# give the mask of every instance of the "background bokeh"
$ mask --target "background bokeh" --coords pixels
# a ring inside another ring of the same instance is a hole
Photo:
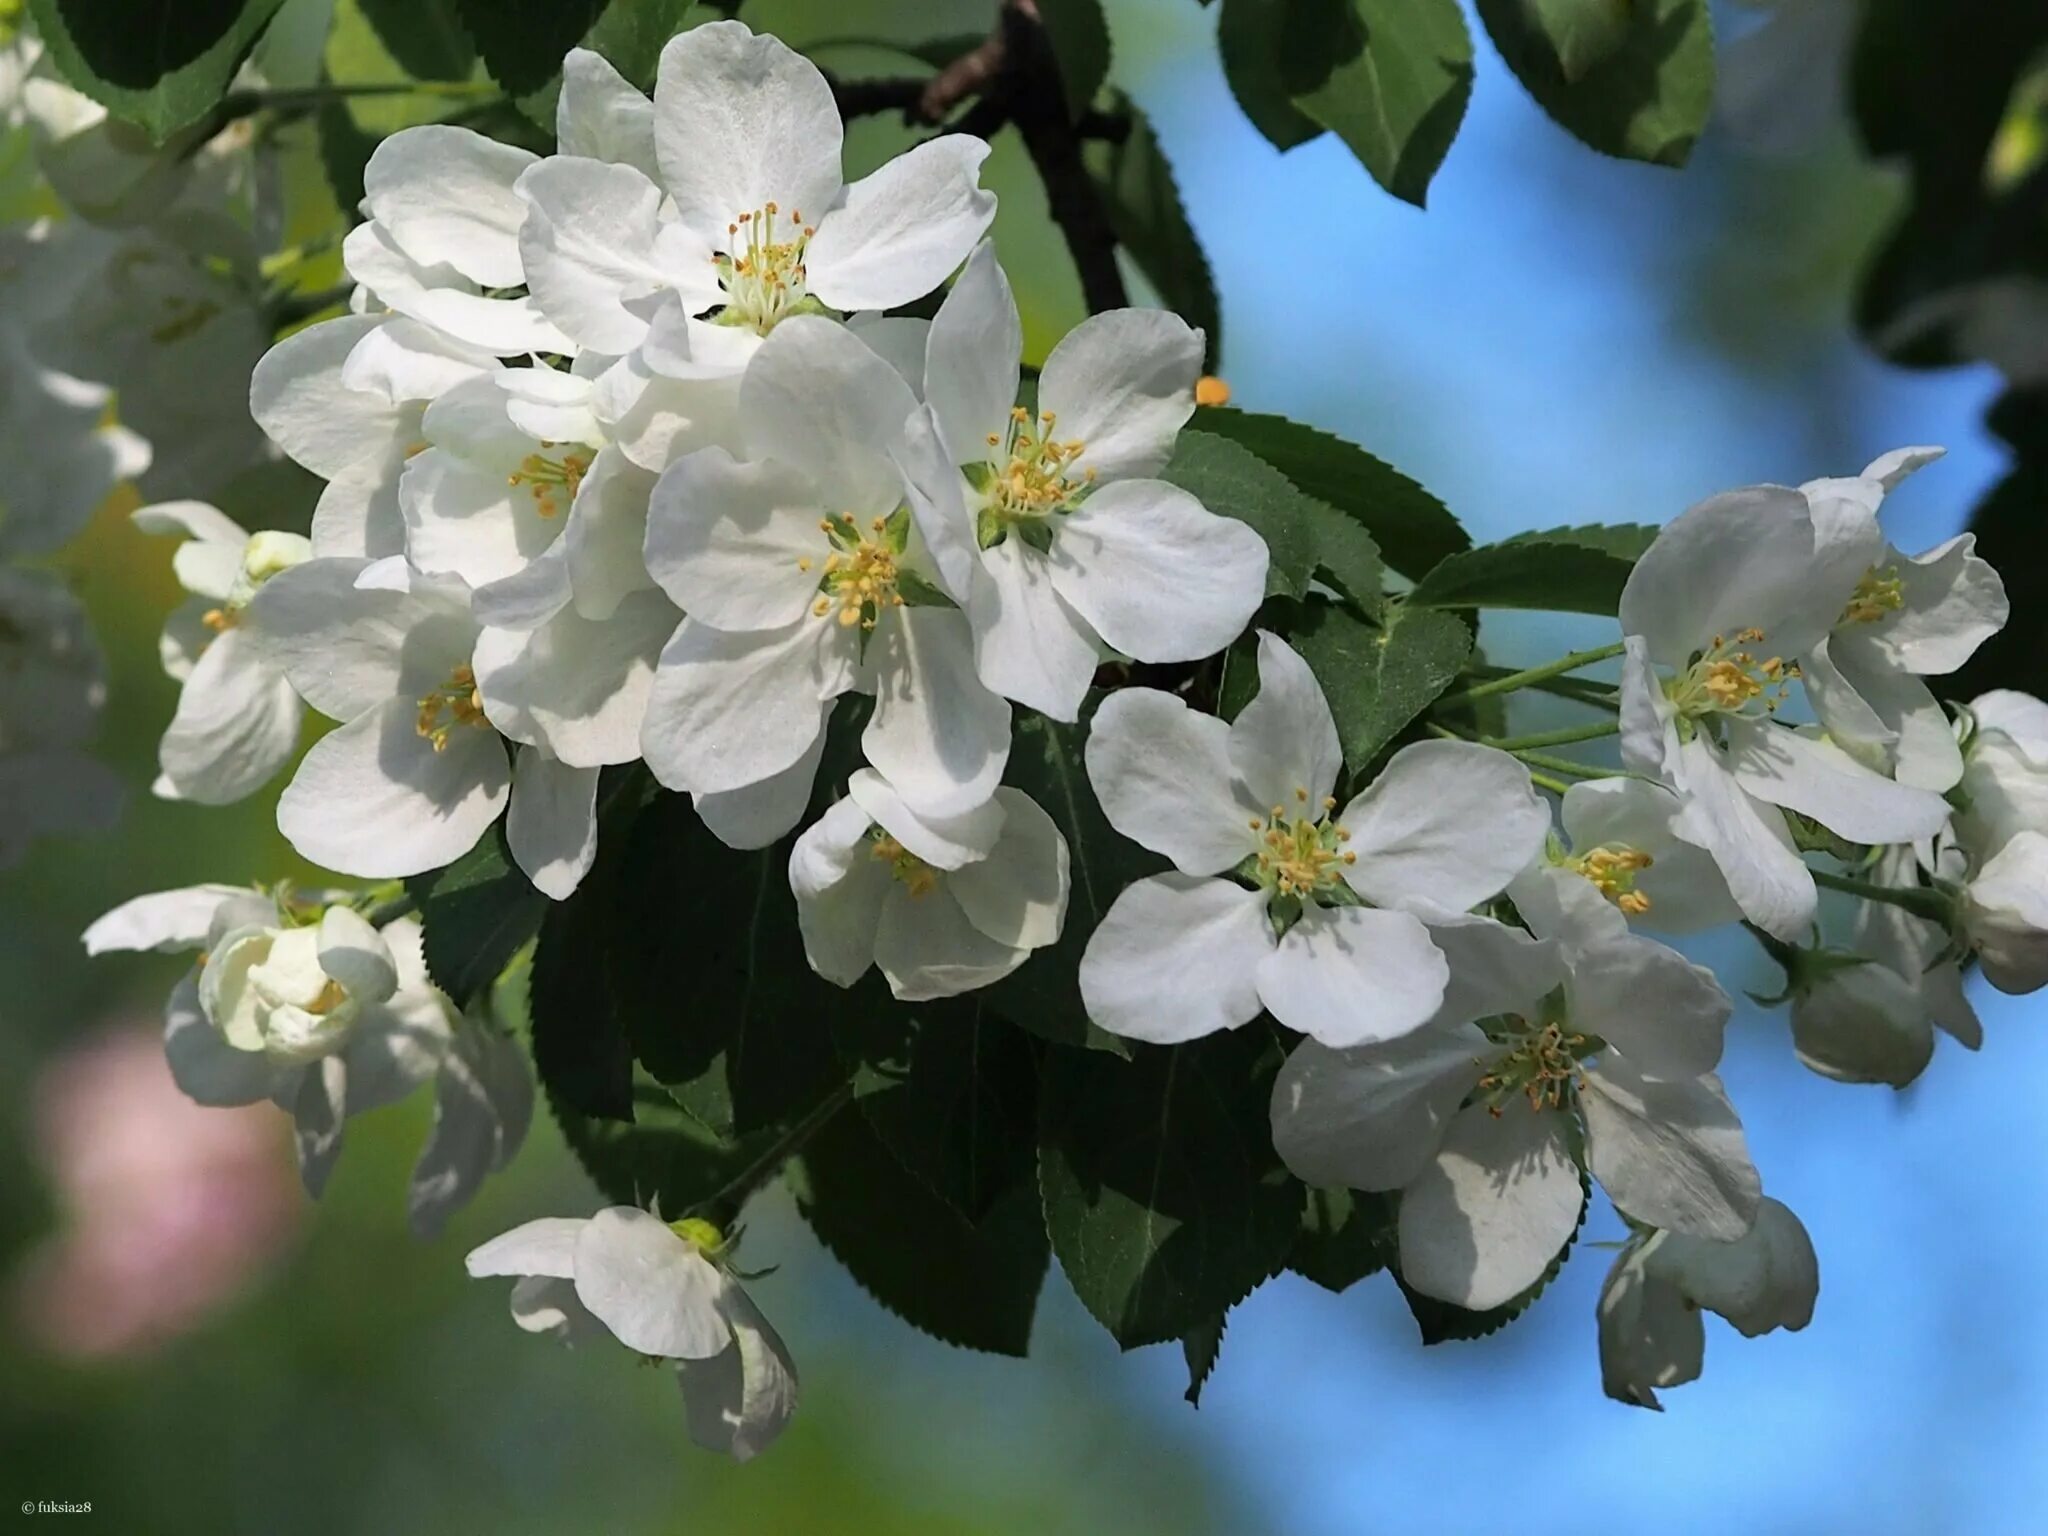
[[[765,1459],[740,1469],[688,1448],[667,1374],[547,1348],[510,1328],[500,1287],[463,1279],[461,1253],[527,1216],[586,1210],[595,1196],[543,1116],[519,1162],[429,1246],[404,1235],[401,1185],[426,1126],[423,1101],[352,1122],[349,1153],[317,1211],[295,1189],[281,1118],[254,1109],[243,1131],[202,1138],[143,1049],[178,963],[154,956],[85,963],[76,935],[97,912],[143,889],[294,872],[265,797],[225,812],[150,800],[153,748],[175,696],[156,668],[154,631],[174,599],[167,544],[133,533],[117,500],[59,562],[88,604],[113,668],[103,752],[132,786],[131,809],[111,837],[44,847],[0,885],[0,1503],[89,1498],[105,1529],[172,1533],[535,1532],[1288,1532],[2025,1532],[2039,1530],[2048,1348],[2039,1301],[2048,1165],[2037,1152],[2048,1048],[2039,1002],[1985,994],[1982,1054],[1943,1041],[1931,1071],[1906,1093],[1825,1083],[1794,1063],[1782,1017],[1740,1011],[1724,1069],[1770,1191],[1804,1216],[1823,1260],[1821,1306],[1806,1332],[1746,1342],[1712,1318],[1706,1376],[1649,1415],[1600,1396],[1592,1307],[1620,1221],[1598,1204],[1571,1265],[1525,1320],[1496,1338],[1423,1350],[1392,1286],[1371,1280],[1338,1298],[1285,1275],[1231,1314],[1222,1362],[1196,1412],[1172,1347],[1120,1356],[1053,1275],[1028,1364],[964,1354],[908,1330],[833,1268],[779,1196],[751,1215],[748,1261],[780,1265],[756,1292],[796,1352],[807,1398],[793,1429]],[[1889,175],[1860,161],[1839,122],[1795,155],[1763,158],[1716,131],[1681,175],[1596,158],[1545,121],[1483,46],[1471,115],[1423,214],[1382,195],[1334,141],[1277,156],[1237,113],[1219,75],[1207,11],[1188,0],[1111,0],[1116,80],[1152,114],[1215,268],[1228,328],[1223,367],[1239,403],[1316,422],[1360,441],[1436,490],[1481,538],[1578,521],[1661,521],[1725,485],[1852,472],[1885,448],[1930,440],[1951,450],[1886,507],[1893,540],[1911,550],[1951,533],[2003,465],[1979,418],[1996,385],[1988,371],[1909,376],[1871,361],[1847,332],[1849,286],[1898,197]],[[1009,206],[999,231],[1037,350],[1079,316],[1078,290],[1017,152],[1002,148],[990,175]],[[755,0],[747,16],[792,38],[971,30],[985,5]],[[1608,637],[1594,621],[1524,620],[1488,629],[1492,657],[1531,660]],[[305,489],[283,472],[246,481],[233,511],[289,523]],[[1735,937],[1702,953],[1730,982],[1775,991],[1777,976]],[[161,1258],[200,1235],[230,1291]],[[851,141],[864,162],[894,149],[897,129],[865,122]],[[897,67],[847,49],[841,67]]]

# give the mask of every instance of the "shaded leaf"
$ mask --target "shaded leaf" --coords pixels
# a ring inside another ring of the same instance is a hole
[[[1265,1030],[1253,1026],[1178,1046],[1141,1048],[1128,1062],[1100,1053],[1055,1051],[1048,1060],[1043,1086],[1039,1178],[1048,1232],[1065,1273],[1085,1306],[1124,1348],[1176,1339],[1205,1326],[1281,1267],[1298,1225],[1301,1192],[1273,1152],[1267,1104],[1281,1053]]]
[[[1551,39],[1566,80],[1575,81],[1621,48],[1627,39],[1632,17],[1639,0],[1529,0],[1531,11],[1543,33]]]
[[[71,84],[121,118],[136,123],[159,142],[206,117],[220,101],[234,75],[282,4],[282,0],[28,0],[28,9],[53,64]]]
[[[1660,530],[1649,525],[1592,525],[1530,532],[1448,557],[1421,580],[1407,600],[1414,607],[1481,607],[1547,610],[1614,616],[1629,572]]]
[[[712,6],[694,6],[691,0],[609,0],[574,46],[586,47],[602,55],[629,81],[645,91],[652,88],[662,48],[676,34],[702,22],[718,18]],[[554,68],[538,85],[517,91],[519,109],[530,119],[552,133],[555,127],[561,58],[557,56]]]
[[[1194,424],[1203,433],[1230,438],[1282,472],[1304,493],[1331,505],[1367,529],[1389,566],[1412,579],[1418,578],[1446,557],[1470,547],[1470,538],[1444,504],[1411,479],[1359,447],[1329,433],[1280,416],[1211,407],[1198,412]]]
[[[552,902],[535,888],[510,857],[501,820],[461,859],[443,869],[407,880],[407,889],[418,907],[423,928],[423,946],[429,977],[461,1006],[496,980],[517,951],[537,934]]]
[[[1184,1400],[1198,1408],[1202,1391],[1218,1362],[1227,1324],[1227,1315],[1219,1313],[1216,1317],[1192,1330],[1181,1339],[1184,1358],[1189,1371],[1189,1384],[1184,1394]]]
[[[1329,1291],[1340,1293],[1351,1285],[1385,1268],[1395,1250],[1395,1202],[1393,1196],[1340,1189],[1308,1188],[1299,1230],[1287,1258],[1287,1267]]]
[[[1037,10],[1056,59],[1070,118],[1080,118],[1106,80],[1111,56],[1111,40],[1100,0],[1037,0]]]
[[[1282,44],[1292,7],[1291,0],[1223,0],[1218,25],[1218,46],[1226,81],[1236,101],[1251,123],[1275,148],[1285,151],[1325,133],[1323,125],[1299,110],[1293,103],[1282,71]]]
[[[1172,170],[1145,115],[1120,97],[1115,110],[1130,119],[1129,133],[1118,143],[1090,143],[1083,154],[1118,241],[1166,305],[1205,332],[1207,364],[1213,368],[1222,342],[1221,313],[1211,269],[1191,225]]]
[[[1587,45],[1578,29],[1564,25],[1572,8],[1533,0],[1476,0],[1478,13],[1509,68],[1550,117],[1591,147],[1609,155],[1669,166],[1683,165],[1708,119],[1715,85],[1713,34],[1708,0],[1632,0],[1625,36],[1601,42],[1606,51],[1596,62],[1586,65]]]
[[[1314,672],[1329,702],[1347,762],[1356,772],[1373,760],[1456,679],[1472,648],[1472,632],[1456,613],[1389,603],[1381,626],[1364,623],[1333,604],[1313,604],[1289,633],[1290,642]]]
[[[476,49],[456,12],[456,0],[355,0],[388,52],[409,73],[419,79],[454,81],[468,78],[476,61]]]
[[[1420,207],[1425,202],[1429,184],[1455,138],[1470,97],[1473,73],[1471,40],[1456,0],[1290,0],[1281,43],[1281,69],[1293,105],[1305,116],[1337,133],[1385,190]]]

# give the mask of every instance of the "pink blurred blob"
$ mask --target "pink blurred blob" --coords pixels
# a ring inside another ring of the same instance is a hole
[[[144,1351],[185,1333],[249,1286],[285,1248],[300,1224],[301,1202],[284,1146],[286,1120],[267,1105],[222,1110],[194,1105],[174,1084],[155,1031],[120,1028],[69,1051],[45,1066],[33,1090],[37,1148],[58,1205],[60,1228],[24,1261],[14,1284],[14,1310],[27,1335],[52,1352],[78,1358],[102,1358]]]

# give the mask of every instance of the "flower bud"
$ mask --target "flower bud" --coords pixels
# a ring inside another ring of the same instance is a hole
[[[1790,1024],[1799,1061],[1824,1077],[1849,1083],[1883,1083],[1900,1089],[1918,1077],[1931,1059],[1935,1039],[1928,1010],[1916,988],[1888,966],[1874,961],[1820,966],[1818,975],[1794,992]]]

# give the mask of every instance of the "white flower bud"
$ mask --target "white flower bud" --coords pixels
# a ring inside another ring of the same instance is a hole
[[[1829,965],[1792,999],[1791,1020],[1794,1043],[1800,1062],[1821,1075],[1845,1083],[1883,1083],[1902,1089],[1926,1068],[1933,1051],[1933,1029],[1928,1009],[1916,988],[1887,965],[1872,962]]]

